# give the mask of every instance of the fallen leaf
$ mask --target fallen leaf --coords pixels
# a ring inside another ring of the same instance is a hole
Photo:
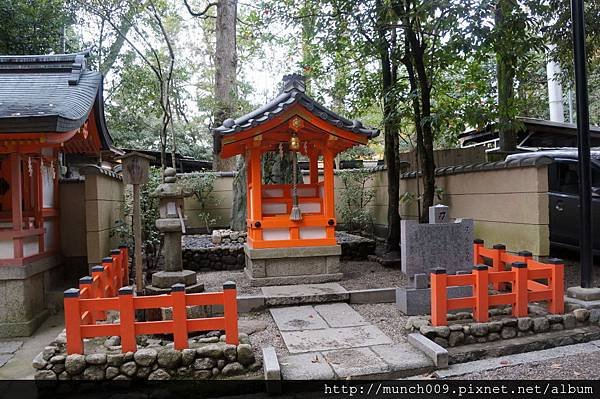
[[[574,371],[574,375],[577,376],[581,375],[582,374],[576,371]]]
[[[556,369],[561,368],[561,365],[557,363],[552,363],[554,364],[550,365],[550,368]]]
[[[500,362],[501,365],[506,365],[510,364],[510,361],[506,360],[503,360],[501,361]]]

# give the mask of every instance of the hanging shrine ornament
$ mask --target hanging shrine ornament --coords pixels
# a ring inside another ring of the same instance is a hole
[[[57,175],[56,173],[56,169],[54,163],[54,161],[52,161],[51,160],[50,165],[52,176],[52,180],[55,180]]]
[[[28,171],[29,177],[32,177],[33,173],[33,171],[32,160],[30,156],[28,158]]]
[[[298,199],[297,184],[298,177],[297,168],[297,152],[300,148],[300,142],[298,137],[294,131],[291,136],[289,146],[290,150],[292,153],[292,206],[290,214],[290,220],[294,221],[298,221],[302,220],[302,213],[299,207]]]

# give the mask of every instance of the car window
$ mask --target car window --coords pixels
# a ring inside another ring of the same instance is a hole
[[[559,162],[557,166],[558,176],[558,191],[563,193],[572,194],[578,194],[578,176],[577,163],[573,162]]]
[[[578,166],[576,162],[560,162],[557,164],[558,184],[558,191],[563,193],[572,194],[578,194],[579,192]],[[592,168],[592,187],[600,187],[600,170],[593,165]]]

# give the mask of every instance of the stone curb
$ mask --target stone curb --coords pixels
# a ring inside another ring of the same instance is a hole
[[[409,343],[416,348],[420,350],[427,356],[431,358],[437,368],[447,368],[449,360],[449,355],[447,350],[419,333],[410,333],[407,338]]]
[[[264,375],[266,386],[266,391],[271,394],[281,393],[282,390],[281,381],[282,380],[280,367],[274,347],[262,347],[263,361]]]
[[[341,302],[355,304],[366,304],[389,303],[395,303],[395,298],[396,288],[384,288],[380,289],[374,289],[356,290],[348,291],[343,295],[343,299],[339,300],[325,300],[316,303]],[[249,296],[238,296],[238,313],[246,313],[260,311],[273,306],[280,306],[279,304],[271,303],[274,301],[269,301],[262,295],[253,295]]]
[[[395,296],[396,288],[384,288],[380,289],[369,289],[349,291],[350,296],[349,303],[354,304],[364,304],[387,303],[394,303],[396,300]]]

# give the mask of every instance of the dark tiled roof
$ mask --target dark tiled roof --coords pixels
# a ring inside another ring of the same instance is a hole
[[[104,150],[112,143],[105,125],[103,109],[102,84],[103,77],[99,72],[86,69],[86,53],[34,56],[0,56],[0,132],[6,133],[35,132],[65,132],[81,127],[88,117],[94,105],[98,105],[94,111]]]
[[[535,155],[528,158],[491,162],[485,162],[476,164],[451,166],[436,168],[435,172],[435,176],[442,176],[481,171],[527,167],[539,167],[553,163],[553,158],[543,155]],[[412,178],[416,177],[417,173],[420,175],[416,170],[400,174],[400,179]]]
[[[279,95],[271,101],[258,109],[236,119],[226,119],[221,126],[213,129],[213,134],[224,135],[236,133],[256,126],[265,122],[275,117],[294,105],[298,103],[305,107],[310,112],[320,118],[340,128],[372,138],[379,135],[379,130],[366,127],[364,127],[360,121],[347,119],[326,108],[307,95],[305,92],[304,78],[298,74],[284,75],[283,82],[283,87]]]

